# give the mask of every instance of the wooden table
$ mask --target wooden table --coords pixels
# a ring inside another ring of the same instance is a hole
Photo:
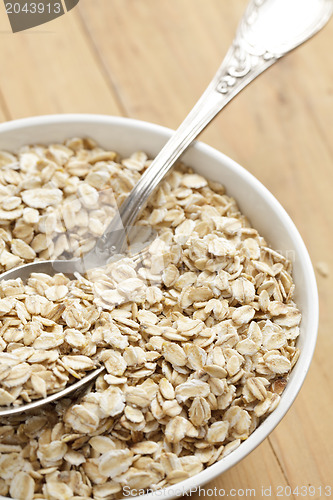
[[[321,313],[319,336],[315,357],[303,389],[292,408],[275,431],[251,455],[208,486],[222,488],[232,495],[231,489],[243,489],[245,498],[247,489],[255,489],[257,498],[264,498],[260,488],[272,486],[271,497],[276,498],[277,486],[293,488],[310,485],[317,487],[315,498],[321,498],[318,487],[333,486],[333,443],[332,422],[333,392],[332,365],[333,339],[331,314],[333,293],[332,210],[333,166],[333,66],[332,62],[333,26],[332,22],[310,42],[274,66],[231,104],[202,136],[204,141],[222,151],[243,165],[266,185],[288,211],[302,234],[318,273]],[[130,116],[175,128],[202,92],[222,59],[246,2],[241,0],[81,0],[78,6],[69,13],[45,25],[13,35],[1,1],[0,14],[0,120],[5,120],[39,114],[74,112],[86,112]],[[283,498],[297,498],[296,492],[288,496],[284,490]]]

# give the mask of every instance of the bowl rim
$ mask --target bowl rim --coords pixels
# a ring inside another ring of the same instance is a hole
[[[266,200],[278,214],[283,224],[293,236],[295,246],[302,264],[302,269],[306,269],[307,275],[307,294],[311,298],[312,308],[309,313],[307,329],[312,332],[305,340],[300,357],[292,371],[294,375],[292,383],[287,384],[279,405],[239,447],[220,461],[208,467],[199,473],[172,486],[167,487],[157,491],[139,495],[138,499],[147,500],[153,498],[172,499],[190,492],[196,491],[202,486],[238,463],[262,443],[279,423],[291,407],[303,384],[311,363],[316,344],[319,316],[319,305],[317,285],[314,270],[306,247],[294,223],[286,211],[270,191],[252,174],[225,154],[210,146],[200,141],[194,141],[190,147],[202,152],[209,158],[213,158],[242,177],[259,191]],[[7,132],[13,132],[33,126],[46,126],[54,124],[71,123],[94,123],[140,129],[168,139],[174,131],[169,128],[149,122],[125,117],[99,114],[81,113],[63,113],[65,114],[42,115],[8,121],[0,124],[0,134]]]

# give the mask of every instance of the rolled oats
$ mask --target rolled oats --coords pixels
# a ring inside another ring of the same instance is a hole
[[[294,286],[291,275],[291,264],[284,256],[271,249],[247,220],[219,183],[211,182],[181,165],[169,174],[151,199],[137,224],[143,230],[153,227],[158,235],[138,261],[130,257],[71,280],[61,274],[50,276],[35,273],[24,283],[19,279],[0,283],[0,406],[18,405],[60,390],[102,363],[106,370],[79,400],[64,399],[44,409],[41,415],[28,414],[0,421],[0,494],[19,499],[122,498],[124,485],[134,489],[162,488],[186,479],[234,451],[276,407],[299,354],[296,344],[301,316],[293,300]],[[0,273],[24,263],[51,258],[78,256],[91,248],[150,162],[143,151],[121,160],[115,152],[102,150],[90,139],[73,138],[62,144],[23,147],[17,155],[0,151]]]

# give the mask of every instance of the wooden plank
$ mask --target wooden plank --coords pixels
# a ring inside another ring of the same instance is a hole
[[[324,347],[320,341],[317,351],[321,351],[321,355],[317,355],[311,369],[303,390],[287,416],[280,424],[278,428],[270,437],[274,451],[292,488],[310,485],[317,487],[333,486],[332,481],[333,454],[332,449],[332,436],[330,431],[333,414],[332,409],[332,396],[333,390],[332,377],[329,377],[327,360],[324,360],[324,367],[320,370],[320,361],[323,357]],[[315,498],[321,498],[317,491]]]
[[[277,461],[268,438],[262,444],[247,457],[235,466],[220,476],[203,487],[207,494],[211,498],[218,498],[234,496],[236,498],[264,498],[263,490],[267,493],[271,492],[271,498],[275,498],[277,492],[279,487],[285,488],[288,484],[281,470],[277,465]],[[198,500],[205,495],[201,490],[191,495],[191,499]],[[211,495],[209,490],[215,494]],[[294,498],[292,495],[288,498]]]
[[[41,114],[71,112],[82,112],[120,114],[120,108],[113,93],[100,68],[94,52],[83,31],[73,11],[45,25],[27,31],[14,34],[9,30],[9,24],[2,1],[1,6],[0,15],[1,47],[0,56],[0,87],[7,109],[7,118],[15,118]]]

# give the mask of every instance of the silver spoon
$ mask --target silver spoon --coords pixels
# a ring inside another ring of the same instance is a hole
[[[123,253],[127,235],[125,229],[133,225],[150,196],[181,155],[198,135],[219,112],[248,84],[280,58],[310,38],[326,24],[333,12],[333,0],[251,0],[241,20],[234,40],[223,62],[205,91],[178,129],[162,149],[121,206],[117,215],[112,221],[94,248],[81,259],[47,261],[28,264],[1,274],[0,280],[21,278],[26,280],[33,271],[52,275],[59,272],[72,275],[76,272],[83,273],[92,268],[105,265],[112,256]],[[104,371],[104,367],[99,367],[77,382],[54,394],[42,399],[16,407],[0,408],[0,416],[9,416],[37,408],[69,395],[80,392]]]

